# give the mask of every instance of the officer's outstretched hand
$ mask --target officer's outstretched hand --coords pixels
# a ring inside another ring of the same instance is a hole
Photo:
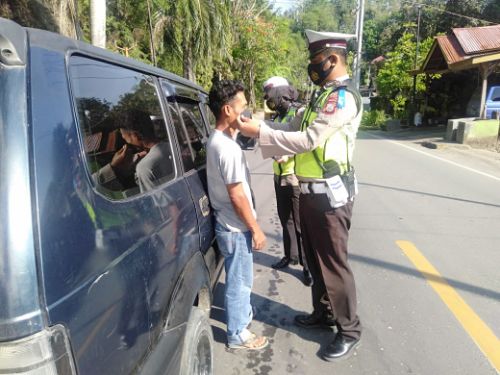
[[[265,235],[260,228],[261,227],[257,227],[252,233],[253,246],[254,250],[258,251],[264,249],[266,242],[266,237]]]
[[[239,130],[243,135],[248,137],[257,138],[259,137],[260,125],[260,121],[256,119],[252,119],[248,118],[243,115],[241,115],[237,120],[237,126]]]

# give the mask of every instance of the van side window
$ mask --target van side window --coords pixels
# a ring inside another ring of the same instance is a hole
[[[207,116],[208,120],[208,124],[210,129],[215,129],[216,120],[214,115],[208,105],[209,104],[205,104],[205,112]]]
[[[73,94],[81,130],[87,163],[97,189],[112,199],[120,199],[153,189],[157,186],[176,177],[172,150],[154,79],[148,75],[118,66],[81,56],[71,56],[69,66]]]
[[[208,139],[208,133],[204,124],[199,102],[193,99],[181,96],[167,95],[167,100],[169,109],[180,146],[181,156],[185,172],[205,166],[206,162],[206,143]]]
[[[207,130],[204,125],[199,103],[182,97],[177,97],[178,107],[180,111],[186,131],[186,133],[183,132],[187,138],[183,140],[191,152],[192,162],[195,168],[198,168],[206,164],[206,145],[208,138]]]

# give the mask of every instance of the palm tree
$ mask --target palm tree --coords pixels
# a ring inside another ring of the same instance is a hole
[[[69,37],[76,38],[77,34],[77,25],[76,0],[43,0],[39,1],[21,0],[2,0],[0,3],[0,16],[11,19],[27,27],[33,27],[60,33]]]
[[[259,0],[234,0],[232,3],[232,31],[235,38],[233,49],[233,58],[232,70],[239,72],[240,79],[245,82],[249,95],[249,107],[256,108],[255,82],[257,78],[257,66],[270,62],[267,48],[272,38],[266,33],[272,33],[272,29],[271,25],[265,23],[261,16],[269,7],[269,3]]]
[[[156,11],[154,17],[154,28],[155,40],[161,35],[165,43],[175,49],[182,60],[184,78],[195,80],[195,68],[198,63],[210,63],[216,58],[229,58],[229,49],[231,37],[230,28],[230,0],[178,0],[174,2],[163,0],[157,0],[152,3]]]

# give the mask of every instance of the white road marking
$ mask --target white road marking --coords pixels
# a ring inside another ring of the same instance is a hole
[[[500,181],[500,177],[495,176],[475,169],[465,166],[443,158],[435,155],[430,154],[426,152],[416,149],[415,148],[396,141],[390,140],[386,138],[372,134],[364,133],[372,137],[384,140],[388,142],[408,149],[421,154],[425,155],[429,157],[434,158],[452,165],[462,168],[471,172],[476,173],[483,176],[488,177],[497,181]]]

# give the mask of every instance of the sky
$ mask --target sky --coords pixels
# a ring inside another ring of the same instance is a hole
[[[290,10],[296,7],[300,2],[299,0],[269,0],[269,4],[273,5],[273,9],[279,10],[282,12],[286,12],[284,11]]]

